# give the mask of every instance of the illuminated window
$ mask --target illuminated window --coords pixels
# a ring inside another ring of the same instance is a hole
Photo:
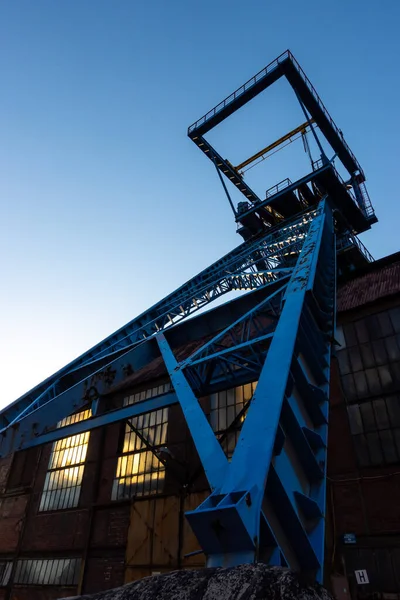
[[[84,469],[90,434],[88,431],[83,433],[56,441],[53,445],[40,503],[39,511],[57,510],[62,509],[76,507],[78,506]],[[88,410],[66,418],[58,423],[58,427],[62,427],[87,419],[91,416],[91,411]]]
[[[82,411],[69,416],[58,422],[57,427],[59,428],[67,426],[88,419],[92,416],[92,412],[90,408],[86,410]]]
[[[129,419],[125,426],[125,433],[122,454],[118,460],[117,469],[112,492],[112,499],[114,500],[160,493],[163,491],[165,475],[165,467],[152,450],[156,450],[165,445],[167,437],[168,417],[168,407]]]
[[[10,561],[0,561],[0,586],[6,586],[8,583],[10,576],[12,568],[12,562]]]
[[[141,391],[131,395],[124,398],[124,406],[126,406],[161,395],[168,392],[172,390],[172,385],[168,382],[169,383],[162,384],[158,386]]]
[[[62,558],[60,559],[26,559],[18,560],[14,579],[14,583],[20,584],[39,585],[77,585],[80,573],[81,559],[77,558]]]
[[[248,384],[211,394],[210,399],[210,422],[212,427],[218,438],[222,438],[222,446],[228,457],[231,457],[235,448],[243,422],[245,418],[245,412],[256,388],[257,382],[253,382]]]

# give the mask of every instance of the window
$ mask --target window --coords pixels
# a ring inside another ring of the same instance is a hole
[[[126,423],[122,454],[118,459],[117,469],[112,492],[112,499],[116,500],[138,496],[142,496],[161,493],[163,491],[165,476],[165,466],[157,457],[155,451],[167,443],[168,407],[132,418]]]
[[[344,348],[346,347],[346,343],[342,326],[337,326],[336,328],[335,335],[335,339],[338,343],[338,347],[340,348]]]
[[[92,412],[91,409],[89,409],[82,411],[69,416],[58,422],[57,427],[60,428],[83,421],[88,419],[92,416]]]
[[[77,585],[80,572],[81,559],[77,558],[62,558],[60,559],[26,559],[18,560],[14,579],[14,583],[20,584],[39,585]]]
[[[38,456],[37,448],[33,447],[26,450],[22,450],[15,453],[12,460],[12,465],[7,482],[7,490],[17,489],[18,488],[31,486],[36,469]]]
[[[161,395],[168,392],[172,390],[172,385],[168,382],[169,383],[161,384],[158,386],[139,392],[133,394],[129,396],[124,398],[123,406],[127,406],[133,404],[137,402],[152,398],[153,397]]]
[[[222,442],[222,446],[228,457],[232,456],[245,416],[244,411],[240,418],[239,416],[250,401],[256,388],[257,382],[253,382],[248,384],[211,394],[210,399],[210,423],[218,438],[223,438]],[[224,432],[231,427],[231,431],[227,434]],[[237,421],[233,424],[237,418]]]
[[[359,464],[365,466],[394,463],[400,461],[400,334],[400,308],[394,308],[342,325],[346,344],[337,353],[342,385],[348,407],[349,420]]]
[[[11,574],[12,566],[12,561],[0,561],[0,586],[6,586],[8,583]]]
[[[376,314],[344,325],[343,330],[346,341],[346,346],[336,352],[344,390],[346,397],[349,402],[375,396],[384,393],[395,392],[400,389],[400,336],[397,332],[399,321],[397,309]]]
[[[384,463],[389,464],[400,461],[400,395],[391,395],[358,404],[348,405],[348,412],[351,432],[353,437],[358,460],[361,466],[370,466]]]
[[[43,490],[39,507],[39,511],[56,510],[70,508],[78,506],[84,469],[90,434],[89,431],[78,435],[68,437],[54,442],[51,453]],[[58,423],[58,427],[63,427],[86,419],[91,416],[91,411],[88,410],[66,418]]]

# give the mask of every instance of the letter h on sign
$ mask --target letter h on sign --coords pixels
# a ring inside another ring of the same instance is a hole
[[[366,570],[356,570],[355,572],[356,580],[358,584],[369,584],[369,580],[368,575]]]

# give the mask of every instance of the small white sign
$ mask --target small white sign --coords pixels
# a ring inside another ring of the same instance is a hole
[[[366,570],[356,570],[355,573],[356,580],[358,584],[369,584],[369,580],[368,575]]]

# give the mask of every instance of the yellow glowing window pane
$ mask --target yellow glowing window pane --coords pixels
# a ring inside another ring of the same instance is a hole
[[[52,451],[49,459],[48,470],[40,503],[39,511],[52,510],[74,507],[78,506],[82,481],[84,470],[84,463],[86,459],[90,436],[90,432],[85,432],[77,435],[64,438],[53,443]],[[91,416],[91,411],[87,410],[68,417],[57,425],[61,427],[85,420]]]
[[[210,424],[215,432],[222,432],[227,429],[235,422],[235,427],[240,428],[246,417],[245,413],[239,417],[247,403],[251,400],[257,385],[257,381],[247,384],[226,390],[217,393],[211,394],[210,399],[211,408],[210,413]],[[231,435],[224,445],[229,448],[228,455],[231,451],[232,444],[236,443]]]
[[[156,387],[153,387],[148,389],[131,395],[124,398],[123,404],[126,406],[154,397],[164,394],[168,392],[172,389],[171,383],[167,382],[169,383],[162,384]]]
[[[65,418],[57,423],[57,427],[59,428],[79,422],[88,419],[92,416],[92,412],[91,409],[88,409],[69,416]]]

